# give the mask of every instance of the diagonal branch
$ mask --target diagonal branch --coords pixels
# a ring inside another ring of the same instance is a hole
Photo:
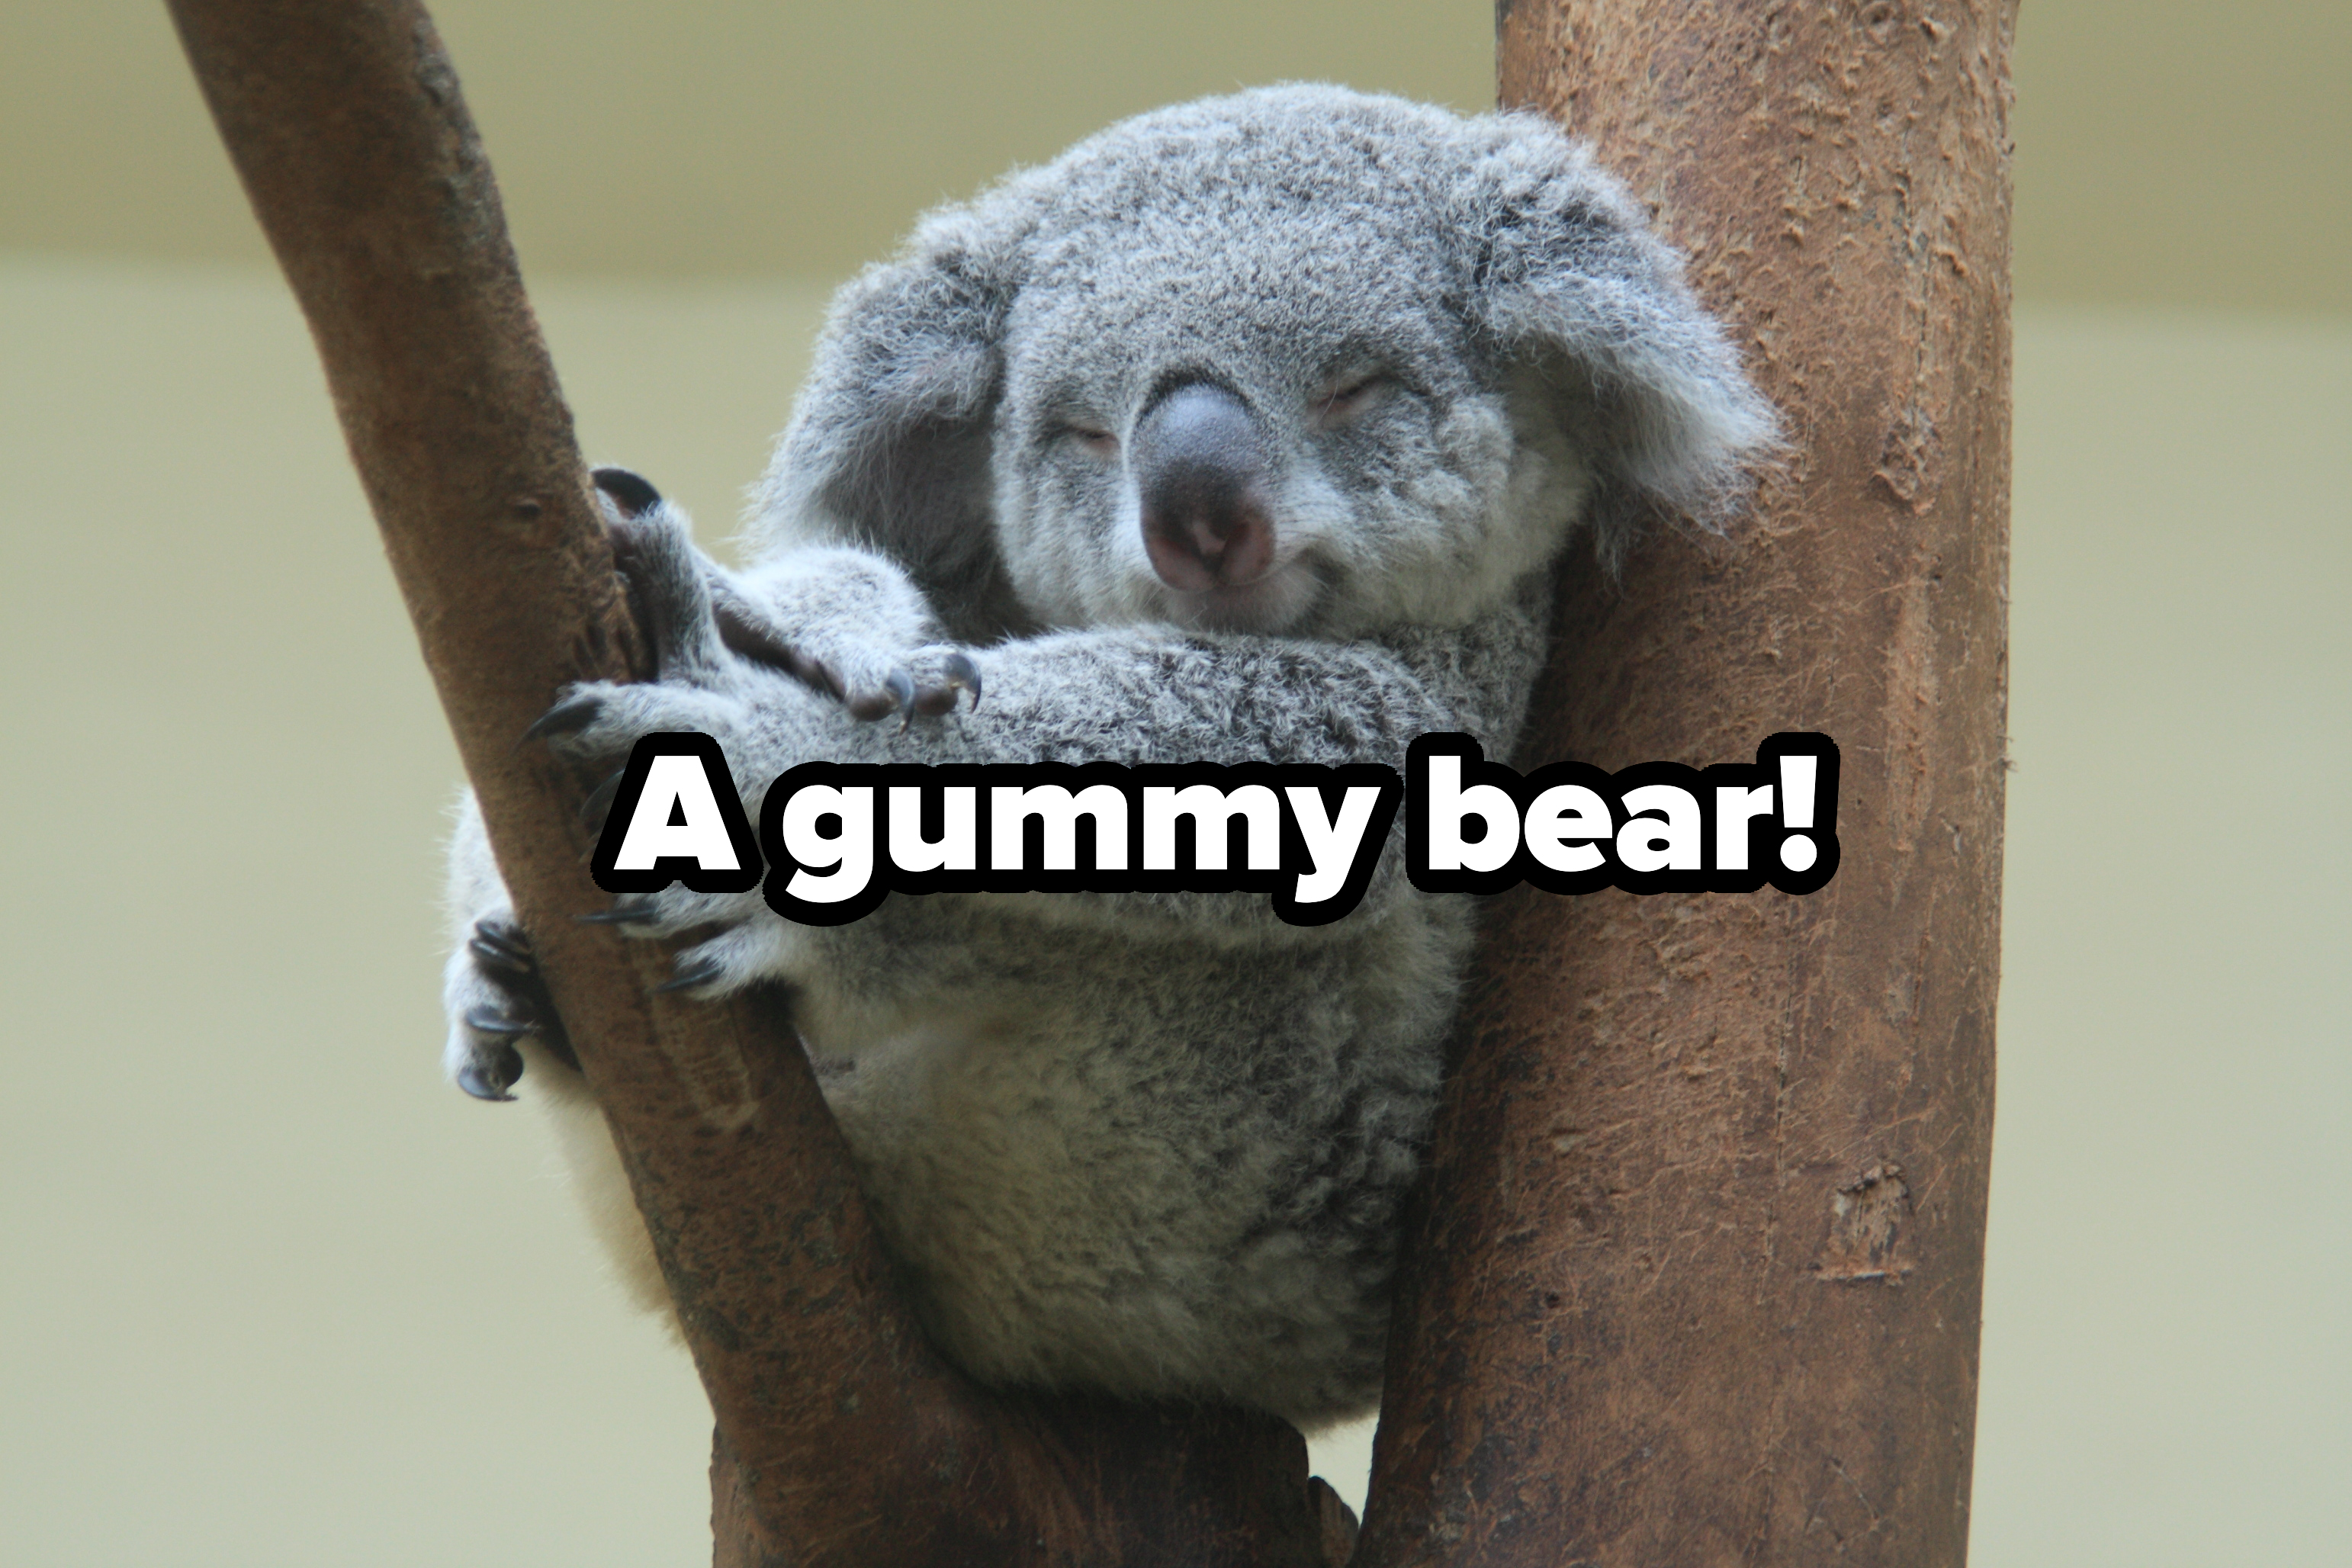
[[[750,1000],[712,1007],[657,996],[667,955],[572,918],[605,903],[583,870],[588,845],[572,815],[584,785],[515,739],[568,681],[627,678],[643,661],[557,382],[525,297],[489,167],[430,18],[414,0],[170,0],[186,51],[257,213],[310,322],[350,447],[509,884],[631,1177],[719,1422],[714,1482],[721,1563],[917,1564],[1066,1561],[1304,1565],[1320,1559],[1299,1438],[1278,1420],[1233,1412],[1173,1413],[1002,1398],[975,1388],[931,1352],[891,1284],[841,1141],[785,1020]]]

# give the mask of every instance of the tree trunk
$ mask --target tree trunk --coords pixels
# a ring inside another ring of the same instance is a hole
[[[1523,0],[1497,7],[1502,100],[1559,118],[1649,203],[1785,416],[1793,447],[1735,543],[1669,535],[1633,557],[1621,587],[1580,571],[1563,585],[1557,647],[1519,762],[1744,761],[1774,731],[1820,730],[1842,745],[1841,870],[1817,895],[1499,897],[1491,910],[1403,1279],[1360,1568],[1479,1564],[1960,1563],[1966,1550],[1990,1115],[2004,763],[2009,382],[2009,2],[1819,6],[1657,0]]]

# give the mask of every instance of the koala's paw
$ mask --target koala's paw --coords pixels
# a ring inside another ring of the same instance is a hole
[[[650,643],[657,678],[645,682],[586,682],[572,686],[523,733],[587,776],[599,779],[579,807],[583,826],[601,834],[636,742],[651,733],[698,732],[714,738],[735,772],[737,790],[756,809],[759,788],[805,755],[811,720],[842,699],[840,684],[823,667],[778,644],[751,658],[729,647],[721,612],[730,596],[728,575],[694,548],[683,519],[641,479],[622,470],[598,469],[595,478],[606,500],[615,549],[638,623]],[[667,939],[716,928],[718,934],[680,951],[670,989],[712,998],[772,974],[780,963],[784,927],[756,890],[705,893],[675,883],[656,893],[628,895],[587,921],[614,924],[629,935]],[[498,1024],[520,1021],[495,1009],[481,1016],[477,1032],[495,1038]]]
[[[869,722],[896,715],[905,727],[917,718],[950,713],[967,693],[976,707],[982,692],[980,664],[970,651],[941,640],[941,627],[921,590],[899,565],[870,552],[845,547],[814,546],[790,552],[720,585],[715,595],[724,641],[733,651],[792,672],[812,660],[820,673],[811,683],[825,690],[855,718]]]
[[[616,565],[628,585],[632,609],[652,646],[658,679],[680,673],[689,679],[719,662],[723,648],[840,701],[844,694],[839,677],[820,659],[790,643],[760,619],[729,574],[693,545],[687,520],[639,475],[608,466],[591,472],[605,510]]]
[[[869,722],[897,715],[904,727],[918,716],[939,716],[952,710],[966,692],[976,708],[983,689],[979,666],[966,650],[948,645],[918,647],[900,658],[880,650],[848,646],[830,659],[818,658],[785,640],[742,603],[723,592],[714,595],[715,617],[723,647],[740,657],[780,671],[839,702],[852,717]]]
[[[498,1102],[514,1100],[509,1089],[523,1076],[524,1063],[517,1043],[526,1037],[534,1039],[557,1059],[576,1068],[577,1059],[539,973],[528,936],[509,916],[491,916],[477,921],[462,948],[452,957],[445,984],[445,1002],[451,1021],[444,1064],[450,1079],[474,1098]]]

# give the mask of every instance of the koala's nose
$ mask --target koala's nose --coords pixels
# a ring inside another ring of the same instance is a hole
[[[1139,483],[1144,539],[1155,573],[1171,586],[1191,592],[1245,584],[1265,574],[1274,561],[1275,530],[1267,499],[1270,483],[1263,435],[1246,405],[1231,392],[1212,384],[1192,382],[1167,393],[1146,413],[1131,438],[1130,454]]]

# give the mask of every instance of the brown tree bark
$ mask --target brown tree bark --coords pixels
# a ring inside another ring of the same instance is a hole
[[[839,1138],[788,1027],[750,1002],[715,1008],[661,997],[668,955],[572,919],[606,904],[583,870],[589,844],[573,814],[586,787],[516,739],[570,680],[627,678],[642,662],[564,404],[521,286],[489,168],[430,19],[414,0],[171,0],[174,22],[242,180],[312,329],[350,447],[517,904],[630,1173],[719,1422],[713,1471],[719,1562],[730,1564],[1319,1563],[1322,1534],[1298,1435],[1276,1419],[1234,1412],[1169,1412],[1000,1398],[971,1385],[929,1351],[890,1284]]]
[[[1558,644],[1520,765],[1571,756],[1613,769],[1640,760],[1745,761],[1776,730],[1822,730],[1842,745],[1841,870],[1817,895],[1548,898],[1521,889],[1495,902],[1410,1244],[1359,1568],[1426,1564],[1960,1563],[1966,1549],[1991,1096],[2004,761],[2009,381],[2009,55],[2014,0],[1803,5],[1669,0],[1507,0],[1498,9],[1501,97],[1559,118],[1650,203],[1786,416],[1792,449],[1736,544],[1669,536],[1634,558],[1621,587],[1579,574],[1564,585]]]

